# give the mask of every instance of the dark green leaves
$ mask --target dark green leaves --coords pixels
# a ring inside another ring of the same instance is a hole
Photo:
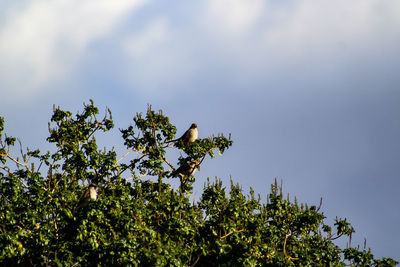
[[[49,142],[55,145],[55,152],[41,153],[39,149],[22,151],[19,157],[14,155],[11,148],[17,139],[3,135],[4,121],[0,116],[0,264],[6,266],[36,266],[40,265],[57,266],[128,266],[342,266],[349,263],[360,266],[393,266],[397,263],[391,258],[374,259],[370,250],[355,248],[340,249],[332,240],[353,234],[354,229],[346,219],[336,219],[334,229],[324,223],[325,216],[314,206],[303,205],[283,197],[282,188],[273,183],[266,203],[255,197],[252,188],[249,195],[245,195],[239,185],[231,182],[230,188],[226,188],[220,180],[208,181],[197,202],[191,195],[192,184],[195,178],[202,178],[199,173],[183,175],[179,189],[164,182],[164,178],[178,175],[171,175],[171,171],[194,161],[199,168],[217,155],[222,155],[233,143],[222,134],[197,140],[189,144],[168,142],[176,137],[177,129],[161,111],[155,112],[149,107],[145,115],[137,114],[134,119],[135,125],[119,131],[128,150],[118,161],[116,151],[98,148],[96,136],[113,128],[111,112],[107,109],[103,118],[98,120],[99,111],[91,100],[75,117],[71,112],[55,108],[49,127]],[[85,193],[89,183],[96,183],[98,187],[98,200],[90,200],[86,206],[78,206],[79,198]]]
[[[128,169],[130,170],[133,178],[137,178],[147,176],[155,176],[160,179],[171,176],[169,169],[174,170],[186,165],[196,159],[198,163],[196,168],[199,169],[202,162],[208,154],[211,158],[215,158],[214,151],[217,149],[220,155],[228,148],[232,145],[232,141],[222,136],[199,139],[194,142],[189,144],[185,144],[181,141],[173,143],[167,142],[174,139],[177,131],[176,127],[171,124],[168,117],[164,116],[161,111],[155,112],[149,106],[145,115],[139,113],[134,117],[135,127],[130,126],[126,129],[120,129],[125,145],[132,152],[136,152],[136,157],[132,159],[127,163],[121,164],[122,169],[121,173]],[[186,153],[178,158],[178,166],[171,165],[172,160],[168,159],[168,152],[172,150],[180,150]],[[194,177],[186,177],[185,179],[181,178],[181,190],[187,192],[191,190],[191,185],[194,181]]]
[[[55,143],[59,150],[51,156],[55,162],[63,159],[62,169],[68,173],[72,181],[79,180],[96,183],[103,183],[105,177],[110,176],[115,169],[116,155],[114,151],[99,151],[96,143],[95,134],[99,131],[105,132],[109,130],[113,127],[111,112],[107,109],[104,118],[100,120],[97,118],[98,110],[91,99],[90,104],[84,104],[84,111],[73,117],[71,112],[63,111],[58,108],[54,108],[54,113],[51,120],[54,124],[49,124],[49,129],[50,135],[47,140],[52,143]]]
[[[340,219],[336,218],[335,221],[334,225],[336,226],[337,230],[337,235],[338,237],[344,235],[350,236],[353,232],[355,232],[354,228],[351,225],[346,219]]]

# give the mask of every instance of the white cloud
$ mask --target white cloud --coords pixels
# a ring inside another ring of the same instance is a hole
[[[391,34],[396,34],[400,33],[400,28],[398,22],[393,26],[393,19],[400,16],[400,8],[396,12],[394,7],[399,5],[394,1],[383,1],[367,0],[351,1],[339,0],[334,2],[326,0],[301,0],[296,2],[289,8],[279,8],[277,9],[274,27],[268,27],[264,32],[264,38],[265,44],[273,46],[300,57],[319,52],[323,53],[332,52],[329,50],[344,46],[353,49],[359,50],[376,45],[380,37],[387,38],[392,38],[389,36],[382,36],[382,33],[389,24],[384,23],[390,21],[389,25],[396,31]]]
[[[301,71],[317,72],[326,74],[366,66],[371,66],[376,58],[390,57],[395,51],[395,46],[400,43],[400,2],[396,0],[355,0],[351,1],[341,0],[334,1],[320,0],[273,1],[211,0],[206,2],[203,15],[197,15],[199,23],[212,39],[210,41],[219,51],[213,53],[219,57],[215,61],[228,59],[229,69],[234,72],[233,77],[246,76],[251,80],[264,79],[268,77]]]
[[[153,21],[141,32],[135,35],[133,35],[127,38],[126,39],[123,44],[125,50],[132,56],[136,58],[148,53],[155,49],[160,45],[167,43],[170,34],[169,29],[168,20],[165,18],[158,18]]]
[[[259,35],[266,43],[279,46],[292,45],[311,45],[335,41],[335,38],[358,42],[375,37],[385,26],[399,33],[400,27],[400,1],[394,0],[355,0],[351,1],[339,0],[333,2],[328,0],[267,1],[259,0],[207,0],[204,5],[203,14],[196,16],[209,32],[216,32],[220,34],[220,38],[235,39],[241,38],[245,41],[251,36],[256,39]],[[251,42],[257,41],[252,38]]]
[[[336,90],[349,90],[349,82],[362,77],[362,80],[373,79],[386,79],[387,74],[382,70],[387,68],[392,69],[394,64],[393,59],[397,57],[396,46],[400,45],[400,26],[399,22],[400,12],[399,4],[394,1],[361,0],[351,1],[339,0],[334,2],[326,0],[303,0],[295,2],[292,6],[278,9],[273,27],[267,27],[262,34],[262,43],[266,52],[260,57],[269,61],[275,70],[267,70],[277,75],[290,71],[295,75],[309,76],[315,81],[319,81],[323,83],[342,82]],[[314,90],[327,90],[328,86],[324,86]],[[359,90],[367,90],[363,86],[358,86]],[[369,90],[379,90],[373,87]]]
[[[304,66],[317,70],[324,64],[343,70],[355,59],[372,57],[381,53],[382,58],[393,53],[389,46],[400,41],[400,0],[339,0],[335,1],[319,0],[276,1],[268,0],[206,0],[195,4],[187,3],[171,4],[168,9],[160,9],[157,1],[148,7],[146,15],[128,21],[134,23],[133,31],[126,37],[113,35],[116,40],[122,40],[120,48],[128,57],[116,59],[122,72],[135,89],[160,91],[169,86],[179,90],[179,85],[212,76],[224,79],[228,77],[250,81],[263,80],[300,69]],[[120,21],[147,0],[95,0],[32,0],[9,9],[0,21],[0,83],[4,86],[1,92],[36,92],[53,81],[70,78],[81,58],[94,42],[111,36]]]
[[[204,24],[208,25],[210,28],[215,29],[228,34],[242,34],[251,29],[264,12],[265,0],[210,0],[206,2],[205,10],[205,14],[202,18]]]
[[[44,88],[46,84],[55,80],[66,78],[73,69],[79,58],[89,46],[93,42],[110,34],[124,16],[134,9],[140,6],[145,0],[98,0],[94,1],[88,0],[34,0],[9,8],[5,18],[0,26],[0,79],[12,93],[30,94]]]
[[[122,42],[122,48],[128,56],[128,60],[125,75],[129,83],[133,84],[132,88],[146,92],[169,93],[164,89],[171,88],[179,89],[179,85],[188,80],[194,72],[195,67],[191,50],[196,48],[187,45],[188,37],[181,32],[172,30],[168,17],[159,17],[153,19],[142,29],[126,37]]]
[[[147,22],[144,27],[131,33],[123,43],[123,50],[127,53],[129,62],[125,74],[135,91],[149,92],[178,91],[194,89],[193,82],[198,83],[206,79],[228,80],[235,84],[258,84],[271,78],[276,80],[289,75],[311,75],[320,80],[345,75],[352,76],[350,72],[374,63],[376,57],[385,58],[394,53],[394,49],[387,46],[400,41],[400,6],[396,0],[379,1],[375,0],[356,0],[352,1],[338,0],[334,2],[326,0],[273,1],[255,0],[207,0],[197,5],[186,4],[181,8],[186,14],[178,13],[173,5],[170,11],[156,12],[146,18]]]

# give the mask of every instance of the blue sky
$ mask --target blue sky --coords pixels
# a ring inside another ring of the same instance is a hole
[[[321,196],[327,221],[332,224],[335,216],[346,217],[357,230],[352,244],[362,244],[365,237],[375,256],[389,256],[399,260],[400,242],[400,213],[398,207],[400,200],[400,74],[400,2],[396,0],[299,0],[295,1],[251,0],[205,0],[194,3],[188,1],[108,0],[41,0],[19,1],[3,0],[0,4],[0,114],[6,118],[7,133],[20,137],[25,146],[46,148],[47,127],[53,103],[74,112],[82,109],[82,104],[92,98],[101,109],[111,108],[118,129],[129,126],[136,112],[144,112],[149,102],[156,109],[163,109],[181,133],[195,121],[198,125],[201,138],[222,132],[231,133],[235,145],[221,157],[205,161],[196,176],[195,190],[199,193],[206,178],[218,176],[228,185],[230,177],[246,190],[251,186],[265,198],[275,177],[283,180],[284,191],[304,202],[317,205]],[[116,129],[104,142],[107,147],[115,147],[123,153],[121,140]]]

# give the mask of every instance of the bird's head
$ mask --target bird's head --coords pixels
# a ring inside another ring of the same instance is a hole
[[[197,128],[197,124],[196,123],[192,123],[191,127],[189,128],[193,129]]]

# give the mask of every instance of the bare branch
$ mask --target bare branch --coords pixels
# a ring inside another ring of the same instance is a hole
[[[288,237],[291,236],[291,233],[287,233],[285,236],[283,250],[284,256],[287,257],[286,249],[287,241]]]
[[[131,149],[127,152],[127,153],[118,160],[117,159],[117,163],[118,163],[126,157],[135,150]]]
[[[175,172],[175,169],[171,163],[164,157],[163,158],[164,162],[167,163]]]
[[[291,233],[287,233],[285,236],[283,250],[284,256],[287,257],[288,260],[299,260],[299,258],[294,258],[290,256],[288,256],[286,250],[288,236],[289,238],[292,234]]]
[[[334,240],[339,238],[339,237],[343,236],[343,233],[340,234],[335,237],[331,238],[330,239],[330,240]]]
[[[197,258],[191,266],[192,267],[194,267],[196,265],[200,258],[202,254],[203,253],[200,253]]]
[[[234,230],[225,235],[220,237],[220,239],[223,239],[234,233],[239,233],[244,231],[244,229],[240,229],[242,230]]]
[[[318,212],[321,208],[322,206],[322,200],[323,200],[321,196],[320,201],[320,202],[319,206],[316,211]]]
[[[147,173],[145,174],[143,174],[139,176],[134,177],[136,176],[133,176],[126,178],[127,181],[135,179],[139,179],[144,177],[148,175]]]
[[[11,203],[9,199],[2,193],[0,194],[6,199],[8,203]]]
[[[10,159],[14,162],[19,166],[25,167],[28,171],[28,172],[32,172],[31,171],[27,163],[22,163],[18,161],[18,160],[13,157],[7,152],[6,154],[0,154],[0,156],[5,156]],[[22,184],[27,188],[28,186],[18,177]]]

